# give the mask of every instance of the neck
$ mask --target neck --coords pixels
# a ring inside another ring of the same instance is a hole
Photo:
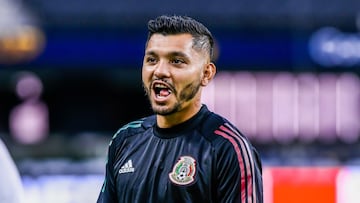
[[[195,103],[194,104],[184,108],[179,111],[174,113],[170,115],[157,115],[157,123],[158,127],[163,128],[170,128],[186,121],[193,117],[196,113],[198,113],[202,106],[200,101]]]

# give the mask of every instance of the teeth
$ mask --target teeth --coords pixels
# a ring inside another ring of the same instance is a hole
[[[172,95],[172,92],[170,88],[166,85],[161,83],[155,83],[153,87],[155,92],[158,97],[166,97],[170,95],[171,93]]]
[[[165,85],[161,84],[157,84],[153,87],[158,88],[169,88]]]

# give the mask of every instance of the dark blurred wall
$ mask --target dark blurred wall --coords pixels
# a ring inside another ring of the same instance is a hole
[[[216,61],[219,70],[262,72],[289,72],[293,73],[306,72],[342,72],[349,71],[359,74],[359,65],[344,67],[323,67],[312,60],[309,53],[309,40],[314,31],[327,26],[333,26],[345,32],[358,34],[360,0],[321,0],[315,1],[305,0],[271,1],[267,0],[257,1],[243,0],[203,1],[193,1],[165,2],[157,0],[153,1],[77,0],[71,1],[49,0],[28,0],[23,2],[35,18],[46,38],[44,48],[37,57],[24,63],[0,64],[0,132],[7,129],[7,121],[9,112],[19,101],[16,97],[11,86],[11,78],[17,71],[29,70],[39,75],[44,84],[43,100],[49,105],[51,131],[75,133],[79,131],[115,131],[117,127],[133,119],[149,114],[150,110],[141,86],[140,72],[146,35],[146,24],[149,19],[162,14],[179,14],[192,16],[209,26],[216,39],[218,57]]]
[[[50,1],[46,0],[28,0],[23,2],[34,11],[42,22],[47,26],[65,27],[82,26],[116,27],[120,26],[129,27],[142,27],[150,17],[163,14],[184,14],[196,17],[205,22],[213,27],[251,27],[282,28],[305,29],[317,27],[325,24],[329,25],[344,26],[353,26],[355,22],[354,18],[360,10],[360,2],[356,0],[316,0],[318,1],[304,0],[300,1],[296,0],[279,1],[273,0],[262,0],[258,1],[246,0],[224,0],[220,1],[212,0],[189,1],[191,0],[175,1],[163,1],[159,0],[147,1],[142,1],[124,0],[120,1],[112,0],[82,0],[68,1],[54,0]]]

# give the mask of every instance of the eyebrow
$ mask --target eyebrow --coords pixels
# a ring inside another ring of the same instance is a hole
[[[178,56],[183,57],[187,59],[190,57],[186,54],[182,52],[177,51],[173,51],[165,54],[167,55],[165,56],[169,57]],[[150,55],[157,56],[158,54],[154,51],[148,51],[144,54],[146,55]]]

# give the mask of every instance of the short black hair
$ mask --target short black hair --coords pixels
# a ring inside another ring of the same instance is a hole
[[[212,35],[208,28],[201,23],[188,16],[167,15],[163,15],[149,21],[148,24],[148,34],[147,43],[152,35],[158,33],[156,34],[161,34],[165,36],[168,35],[172,35],[188,33],[193,36],[193,45],[194,49],[205,50],[209,55],[211,60],[213,58],[213,54],[214,40]]]

